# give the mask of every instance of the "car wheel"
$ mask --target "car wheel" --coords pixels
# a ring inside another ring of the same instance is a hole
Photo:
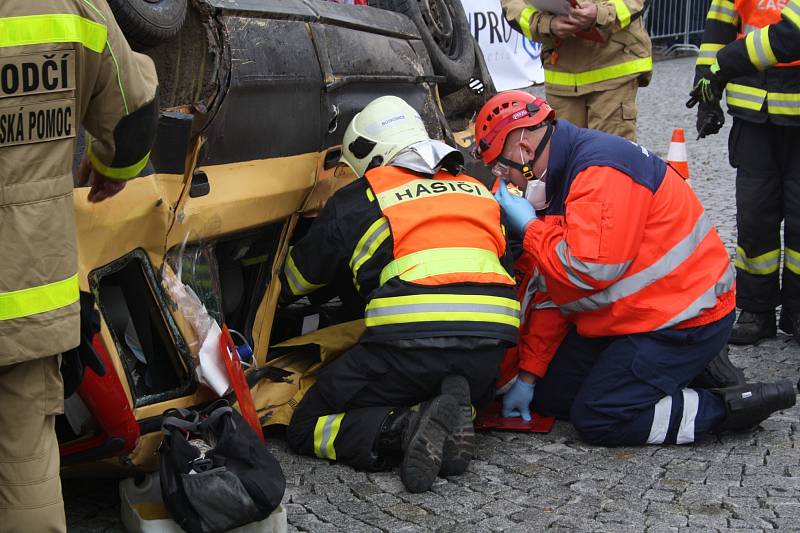
[[[133,48],[140,50],[150,48],[176,35],[183,25],[187,10],[187,0],[107,0],[120,27]]]
[[[379,8],[403,13],[413,20],[419,31],[427,49],[436,73],[447,78],[448,83],[456,85],[466,84],[472,76],[475,58],[474,46],[464,10],[460,0],[369,0],[369,5]]]

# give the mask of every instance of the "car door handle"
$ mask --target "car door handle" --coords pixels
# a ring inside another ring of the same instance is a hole
[[[333,168],[338,165],[341,157],[342,153],[340,148],[334,148],[327,151],[324,160],[323,168],[326,170]]]
[[[193,173],[189,196],[192,198],[196,198],[204,196],[210,193],[210,184],[207,176],[205,172],[198,170]]]

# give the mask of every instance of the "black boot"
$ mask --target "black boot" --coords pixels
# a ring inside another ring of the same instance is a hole
[[[800,343],[800,335],[797,334],[800,332],[800,313],[795,313],[782,309],[778,325],[779,329],[788,334],[792,335],[797,342]]]
[[[796,401],[796,396],[793,384],[787,380],[773,383],[755,383],[720,389],[711,389],[714,393],[720,396],[726,406],[727,416],[719,426],[715,428],[714,432],[719,433],[727,431],[739,431],[753,428],[766,419],[774,412],[792,407]]]
[[[441,394],[454,397],[458,404],[459,410],[458,421],[453,432],[445,440],[442,463],[439,475],[446,477],[459,475],[465,472],[469,463],[475,454],[475,435],[472,417],[472,409],[469,383],[462,375],[450,375],[443,380],[441,386]]]
[[[739,345],[752,345],[763,339],[775,337],[777,330],[775,320],[775,315],[773,311],[762,313],[754,313],[742,311],[737,319],[732,331],[729,341],[730,344]]]
[[[703,389],[731,387],[745,384],[746,382],[743,371],[734,365],[728,357],[729,349],[726,345],[721,351],[689,385],[690,388],[698,388]]]
[[[400,471],[401,480],[409,492],[417,493],[427,491],[431,486],[439,473],[442,461],[444,444],[446,438],[453,430],[458,421],[459,409],[456,400],[450,396],[441,395],[431,400],[406,409],[394,411],[387,417],[382,426],[378,441],[378,455],[381,462],[390,460],[395,456],[402,452]]]

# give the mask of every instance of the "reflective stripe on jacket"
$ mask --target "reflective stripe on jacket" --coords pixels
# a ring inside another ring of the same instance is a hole
[[[756,72],[774,66],[797,66],[800,58],[800,0],[790,0],[781,11],[779,18],[771,17],[767,24],[760,27],[745,26],[743,31],[747,34],[745,40],[738,40],[725,46],[713,45],[717,48],[716,58],[710,54],[711,64],[715,58],[721,69],[721,74],[728,79]]]
[[[546,281],[536,265],[535,257],[524,251],[514,264],[518,283],[518,298],[521,303],[522,316],[517,346],[506,349],[496,385],[498,394],[502,394],[512,385],[520,370],[529,372],[540,378],[544,376],[561,343],[566,336],[569,322],[562,314],[547,292]],[[563,226],[563,217],[552,216],[542,218],[548,224]]]
[[[596,1],[598,11],[596,28],[607,42],[599,43],[576,37],[560,40],[549,31],[553,15],[539,10],[525,0],[500,0],[506,18],[527,38],[542,43],[542,60],[545,70],[546,89],[549,93],[567,96],[578,96],[592,92],[613,89],[634,78],[638,78],[640,87],[648,85],[652,75],[651,43],[643,23],[642,14],[645,2],[641,0],[626,0]]]
[[[692,327],[712,322],[728,314],[734,307],[734,274],[727,252],[694,193],[677,172],[642,147],[619,138],[591,130],[581,130],[560,119],[551,146],[549,172],[554,198],[547,214],[565,214],[564,226],[560,227],[537,221],[530,224],[524,240],[524,248],[536,258],[538,267],[544,274],[550,296],[584,336],[607,336],[640,333],[672,327]]]
[[[798,126],[800,122],[800,49],[800,0],[791,0],[787,2],[765,2],[757,0],[713,0],[707,19],[701,50],[697,62],[697,78],[705,74],[711,65],[718,63],[724,76],[733,80],[726,87],[726,99],[730,114],[752,122],[763,123],[769,119],[779,125]]]
[[[72,193],[73,181],[71,170],[77,132],[82,124],[92,136],[89,155],[98,168],[113,178],[126,179],[135,176],[145,164],[149,150],[147,130],[155,131],[155,108],[139,122],[129,117],[153,104],[157,86],[154,66],[148,57],[132,52],[104,0],[55,0],[44,2],[5,0],[0,5],[0,159],[0,366],[56,354],[77,346],[79,338],[77,252]],[[120,122],[145,125],[133,135],[121,138],[138,140],[115,147],[115,133]]]

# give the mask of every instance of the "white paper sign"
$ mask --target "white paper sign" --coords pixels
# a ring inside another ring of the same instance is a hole
[[[462,0],[471,30],[482,50],[491,76],[498,91],[527,87],[544,82],[544,73],[540,58],[541,44],[529,40],[511,27],[503,15],[499,0]]]

